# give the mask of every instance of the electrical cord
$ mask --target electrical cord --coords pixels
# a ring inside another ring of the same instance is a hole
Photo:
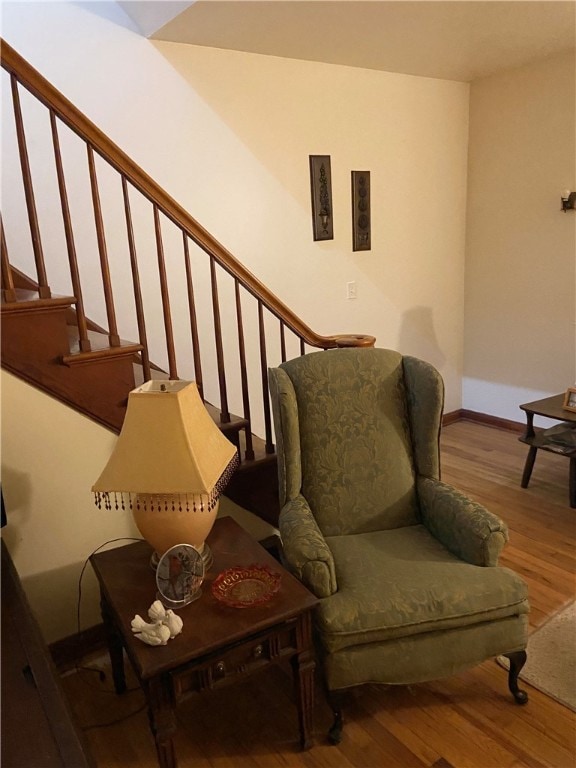
[[[91,557],[102,549],[110,544],[122,541],[141,541],[144,539],[132,537],[119,537],[105,542],[96,548],[86,559],[83,564],[78,581],[77,612],[77,635],[80,636],[81,628],[81,611],[82,589],[82,582],[84,574]],[[147,705],[145,703],[137,709],[125,715],[107,722],[95,723],[80,727],[84,732],[98,728],[113,726],[126,720],[143,711]],[[101,682],[105,682],[106,674],[102,669],[81,665],[75,663],[74,667],[77,672],[84,671],[97,673]],[[115,693],[115,691],[103,689],[90,684],[82,675],[81,678],[84,683],[95,690],[105,693]],[[126,693],[141,691],[140,686],[132,688],[126,688]]]
[[[85,732],[96,729],[101,728],[110,727],[119,724],[140,713],[147,708],[147,704],[145,702],[137,709],[127,714],[113,720],[106,722],[96,723],[89,725],[85,726],[81,726],[81,730]]]
[[[81,619],[80,615],[82,592],[82,580],[87,566],[92,556],[108,545],[114,543],[122,541],[142,541],[142,538],[130,537],[119,537],[105,542],[92,551],[88,557],[84,561],[80,574],[78,582],[77,614],[77,634],[80,635],[81,627]]]

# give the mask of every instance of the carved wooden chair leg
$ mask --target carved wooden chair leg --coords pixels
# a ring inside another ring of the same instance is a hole
[[[343,717],[342,713],[343,695],[336,692],[328,692],[328,700],[334,717],[332,725],[329,730],[328,735],[329,742],[334,745],[338,744],[342,741],[343,725]]]
[[[525,664],[527,659],[527,654],[525,650],[504,654],[509,660],[510,664],[508,679],[508,683],[509,689],[513,696],[517,704],[526,704],[528,700],[528,694],[523,690],[518,687],[518,677],[521,670]]]
[[[344,691],[332,691],[329,687],[325,672],[324,659],[324,651],[317,635],[315,634],[316,656],[319,666],[321,685],[328,704],[332,712],[333,718],[333,722],[328,732],[328,742],[333,745],[339,744],[342,738],[343,726],[343,714],[342,716],[343,703],[346,695]]]

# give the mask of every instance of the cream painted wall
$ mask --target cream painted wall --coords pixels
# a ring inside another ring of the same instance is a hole
[[[8,524],[2,531],[2,536],[11,554],[47,643],[76,632],[78,582],[83,563],[93,550],[115,537],[140,536],[129,515],[96,509],[90,489],[108,459],[116,439],[114,434],[2,370],[2,488],[6,504]],[[88,567],[82,582],[83,591],[81,625],[83,629],[99,622],[98,592],[92,570]]]
[[[446,411],[459,409],[461,401],[463,299],[468,109],[468,85],[459,83],[145,40],[131,29],[131,23],[116,4],[50,3],[5,3],[2,35],[137,161],[270,288],[320,334],[354,332],[375,334],[379,346],[396,348],[431,361],[443,373],[447,390]],[[331,154],[335,219],[335,240],[319,244],[312,241],[308,154]],[[371,170],[372,187],[373,251],[351,252],[350,170]],[[346,282],[356,281],[358,299],[346,299]],[[133,317],[123,320],[124,307],[118,306],[120,328],[133,327]]]
[[[576,188],[576,63],[573,54],[564,54],[523,68],[474,82],[471,87],[468,208],[466,266],[463,404],[465,408],[522,422],[518,404],[560,392],[573,384],[576,374],[576,214],[559,210],[562,190]]]
[[[227,238],[234,238],[234,248],[270,288],[321,334],[349,330],[375,334],[378,346],[391,347],[425,358],[442,370],[447,386],[447,411],[460,407],[461,346],[468,91],[464,84],[159,42],[156,47],[250,152],[253,169],[266,174],[261,180],[240,168],[227,169],[233,180],[230,199],[222,201],[223,213],[233,225]],[[332,162],[335,240],[314,244],[311,234],[308,154],[330,154]],[[352,253],[350,223],[350,172],[353,168],[372,171],[372,252]],[[358,300],[346,300],[345,287],[348,280],[357,282]],[[424,190],[434,191],[419,205]],[[222,225],[213,217],[213,228]]]
[[[138,35],[116,3],[49,3],[3,3],[2,36],[154,177],[253,272],[319,333],[362,332],[375,334],[379,345],[429,359],[443,374],[447,388],[447,412],[461,406],[462,345],[468,112],[468,86],[458,83],[147,41]],[[3,374],[2,479],[11,521],[4,533],[48,642],[75,632],[77,578],[86,556],[106,540],[133,532],[129,520],[94,509],[89,489],[111,447],[112,436],[30,388]],[[323,244],[312,241],[308,154],[331,154],[336,238]],[[372,171],[373,251],[352,253],[350,225],[350,170]],[[48,259],[55,266],[65,258],[61,231],[43,231]],[[98,620],[95,585],[87,574],[85,627]],[[11,229],[5,216],[10,245],[18,241],[26,226]],[[13,198],[4,163],[4,208]],[[358,299],[344,298],[348,281],[357,282]],[[116,254],[114,225],[108,230],[110,255]],[[80,253],[95,260],[94,243],[89,241]],[[125,308],[118,302],[119,326],[125,338],[122,312]],[[71,180],[73,204],[80,205]]]

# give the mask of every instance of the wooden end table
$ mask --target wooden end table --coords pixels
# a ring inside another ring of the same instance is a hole
[[[315,664],[312,649],[312,611],[318,600],[229,516],[217,519],[207,540],[215,560],[203,583],[201,597],[178,612],[184,624],[182,633],[163,646],[148,646],[135,637],[131,630],[131,621],[137,613],[147,620],[147,610],[156,598],[155,575],[149,564],[151,547],[144,541],[94,554],[90,560],[100,585],[102,614],[107,633],[115,689],[118,694],[126,690],[123,655],[125,649],[147,698],[151,728],[155,739],[159,764],[163,768],[171,768],[178,765],[172,740],[176,729],[175,707],[194,692],[225,685],[281,660],[289,659],[292,665],[302,749],[310,748],[313,728],[314,678]],[[229,567],[254,565],[264,565],[281,574],[281,585],[277,594],[265,604],[234,609],[220,602],[211,594],[211,584],[218,574]]]
[[[558,427],[547,430],[535,431],[533,424],[534,416],[537,415],[564,422],[567,433],[576,430],[576,412],[563,410],[564,394],[560,394],[519,406],[526,413],[527,423],[526,430],[520,441],[530,446],[526,460],[521,483],[521,488],[527,488],[529,483],[538,449],[556,453],[565,456],[570,459],[569,475],[569,500],[571,508],[576,508],[576,448],[557,440]]]

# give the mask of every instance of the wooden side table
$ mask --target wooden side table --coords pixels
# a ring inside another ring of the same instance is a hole
[[[311,744],[313,727],[314,677],[315,664],[312,651],[312,611],[318,600],[230,517],[218,518],[208,539],[214,558],[214,563],[203,584],[201,597],[178,612],[184,623],[183,632],[164,646],[151,647],[134,638],[130,623],[136,613],[147,619],[147,610],[156,597],[155,575],[149,564],[151,548],[145,541],[94,554],[90,560],[100,585],[102,614],[106,628],[116,693],[125,691],[123,656],[124,648],[147,697],[151,728],[155,739],[159,764],[163,768],[171,768],[178,765],[172,740],[176,729],[175,707],[193,692],[225,685],[281,660],[290,659],[293,670],[301,747],[306,750]],[[264,565],[281,574],[280,591],[268,602],[247,608],[232,608],[216,600],[211,593],[211,583],[218,574],[229,567],[254,565]]]
[[[549,451],[565,456],[570,459],[569,474],[569,499],[571,508],[576,508],[576,448],[557,440],[558,427],[536,432],[533,425],[534,416],[538,415],[563,422],[567,432],[576,431],[576,413],[563,409],[564,394],[560,394],[519,406],[526,413],[527,425],[526,430],[520,441],[530,446],[526,460],[521,483],[522,488],[528,487],[538,449]]]

